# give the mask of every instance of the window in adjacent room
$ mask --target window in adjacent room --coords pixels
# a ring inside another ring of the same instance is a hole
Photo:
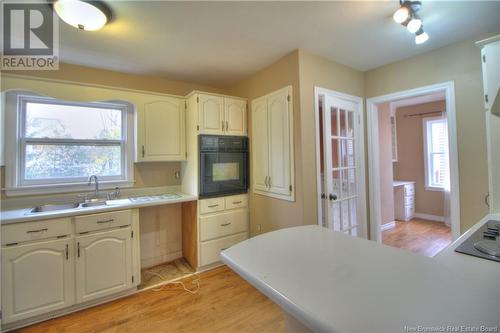
[[[14,137],[15,146],[8,158],[9,186],[10,192],[29,189],[41,192],[45,189],[66,188],[86,185],[89,175],[97,175],[104,186],[127,185],[123,183],[132,182],[132,152],[129,148],[133,143],[131,125],[131,109],[128,103],[114,102],[92,102],[86,103],[65,101],[33,95],[12,94],[10,102],[16,106],[15,119],[16,134],[9,136]]]
[[[450,175],[449,168],[448,130],[447,119],[442,117],[423,118],[424,136],[425,182],[426,180],[425,187],[430,190],[443,190],[449,186],[449,179]]]

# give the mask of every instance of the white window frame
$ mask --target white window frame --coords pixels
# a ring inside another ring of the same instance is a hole
[[[431,191],[444,191],[446,187],[436,186],[430,182],[430,176],[429,171],[431,167],[431,162],[428,157],[429,155],[429,147],[430,143],[428,139],[429,134],[427,129],[429,121],[430,122],[443,121],[447,123],[448,121],[445,116],[437,116],[433,117],[424,117],[422,120],[423,134],[424,158],[424,165],[425,181],[424,186],[426,190]],[[450,173],[450,170],[447,171]]]
[[[132,104],[122,101],[82,102],[65,101],[25,91],[7,91],[5,100],[6,122],[6,194],[10,196],[85,191],[89,191],[88,182],[88,174],[81,177],[62,178],[46,180],[47,179],[25,180],[24,169],[26,145],[32,143],[41,143],[45,144],[56,143],[64,143],[78,145],[119,145],[121,149],[121,176],[102,176],[98,178],[102,189],[109,189],[117,187],[132,187],[134,183],[133,174],[134,151],[133,147],[134,139],[134,110]],[[122,138],[118,140],[53,139],[37,138],[24,138],[26,106],[29,102],[41,103],[118,109],[122,111]]]

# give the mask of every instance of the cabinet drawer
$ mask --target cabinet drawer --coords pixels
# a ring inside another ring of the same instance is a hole
[[[215,212],[221,211],[225,209],[224,202],[224,198],[222,197],[218,197],[220,198],[216,198],[204,199],[199,201],[200,205],[200,214],[214,213]]]
[[[200,240],[204,241],[220,237],[238,233],[248,230],[248,223],[247,218],[248,214],[247,210],[236,210],[238,211],[225,212],[209,216],[204,216],[200,217]]]
[[[405,196],[404,198],[404,202],[405,206],[412,205],[414,205],[415,201],[415,197],[412,195],[410,196]]]
[[[81,233],[100,230],[113,228],[132,224],[131,223],[131,210],[124,210],[122,211],[118,211],[95,214],[89,215],[79,216],[75,217],[75,223],[76,233]]]
[[[414,205],[407,205],[409,206],[405,206],[405,220],[409,220],[413,218],[415,213],[415,209]]]
[[[56,219],[39,221],[19,223],[4,225],[1,228],[1,234],[2,245],[45,239],[72,234],[71,222],[71,218],[62,218],[60,219]]]
[[[227,248],[248,238],[247,232],[238,234],[201,243],[201,251],[200,262],[201,266],[209,265],[216,262],[220,260],[219,256],[221,251]]]
[[[415,192],[414,185],[412,184],[406,184],[404,187],[404,195],[407,196],[413,196]]]
[[[245,193],[241,195],[237,195],[233,196],[225,197],[225,208],[226,210],[240,208],[244,208],[248,206],[248,197]]]

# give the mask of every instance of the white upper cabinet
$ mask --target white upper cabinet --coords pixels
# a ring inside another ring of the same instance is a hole
[[[252,102],[252,153],[253,191],[256,193],[290,201],[294,201],[293,143],[292,92],[292,87],[289,86],[257,99]]]
[[[489,179],[489,192],[486,199],[489,205],[490,212],[496,214],[500,214],[500,118],[500,35],[478,42],[477,45],[481,47],[481,53],[484,95],[485,108],[487,109],[486,116],[488,159]]]
[[[290,172],[292,162],[290,158],[290,154],[291,146],[290,142],[291,126],[291,117],[288,100],[291,96],[287,89],[285,89],[269,95],[267,99],[268,111],[269,147],[269,177],[268,184],[270,192],[276,194],[286,197],[290,196],[291,177]]]
[[[247,118],[246,101],[243,99],[234,98],[222,96],[199,93],[198,92],[196,100],[198,104],[198,118],[199,134],[224,135],[244,136],[247,135]]]
[[[2,248],[2,299],[3,323],[9,323],[66,307],[74,304],[74,258],[70,253],[73,249],[73,239],[65,238],[66,239],[51,240],[16,246]]]
[[[76,270],[76,294],[78,303],[98,298],[126,290],[132,287],[132,265],[131,228],[127,227],[98,233],[80,236],[76,237],[77,247]]]
[[[253,187],[254,191],[267,192],[268,188],[267,182],[269,177],[269,152],[268,121],[267,100],[265,96],[256,100],[252,101],[252,145],[252,166],[251,170],[253,174],[251,178],[253,179]]]
[[[167,97],[157,97],[151,96],[149,100],[145,100],[142,106],[142,110],[138,111],[138,139],[137,156],[136,160],[140,162],[153,161],[180,161],[185,159],[185,102],[183,98]]]
[[[223,134],[225,128],[224,113],[224,98],[220,96],[217,96],[205,94],[199,94],[197,99],[199,107],[199,134],[212,134],[216,135]]]
[[[230,135],[239,136],[243,136],[247,135],[247,104],[245,100],[237,99],[227,97],[224,98],[225,130],[225,134]]]
[[[485,44],[482,44],[481,54],[482,60],[483,84],[485,108],[492,111],[496,115],[500,116],[500,98],[499,94],[500,84],[500,36],[490,38],[491,42],[485,41]]]

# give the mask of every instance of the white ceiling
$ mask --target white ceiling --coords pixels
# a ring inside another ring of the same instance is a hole
[[[267,66],[297,48],[302,48],[338,62],[363,71],[429,51],[460,40],[500,30],[500,1],[481,2],[477,1],[424,1],[420,13],[424,21],[424,27],[431,37],[424,45],[415,45],[413,36],[392,20],[392,14],[398,7],[398,1],[375,2],[371,1],[353,2],[220,2],[108,1],[116,19],[100,31],[94,32],[79,31],[61,22],[60,27],[60,53],[63,62],[135,73],[149,74],[219,86],[228,86]]]

